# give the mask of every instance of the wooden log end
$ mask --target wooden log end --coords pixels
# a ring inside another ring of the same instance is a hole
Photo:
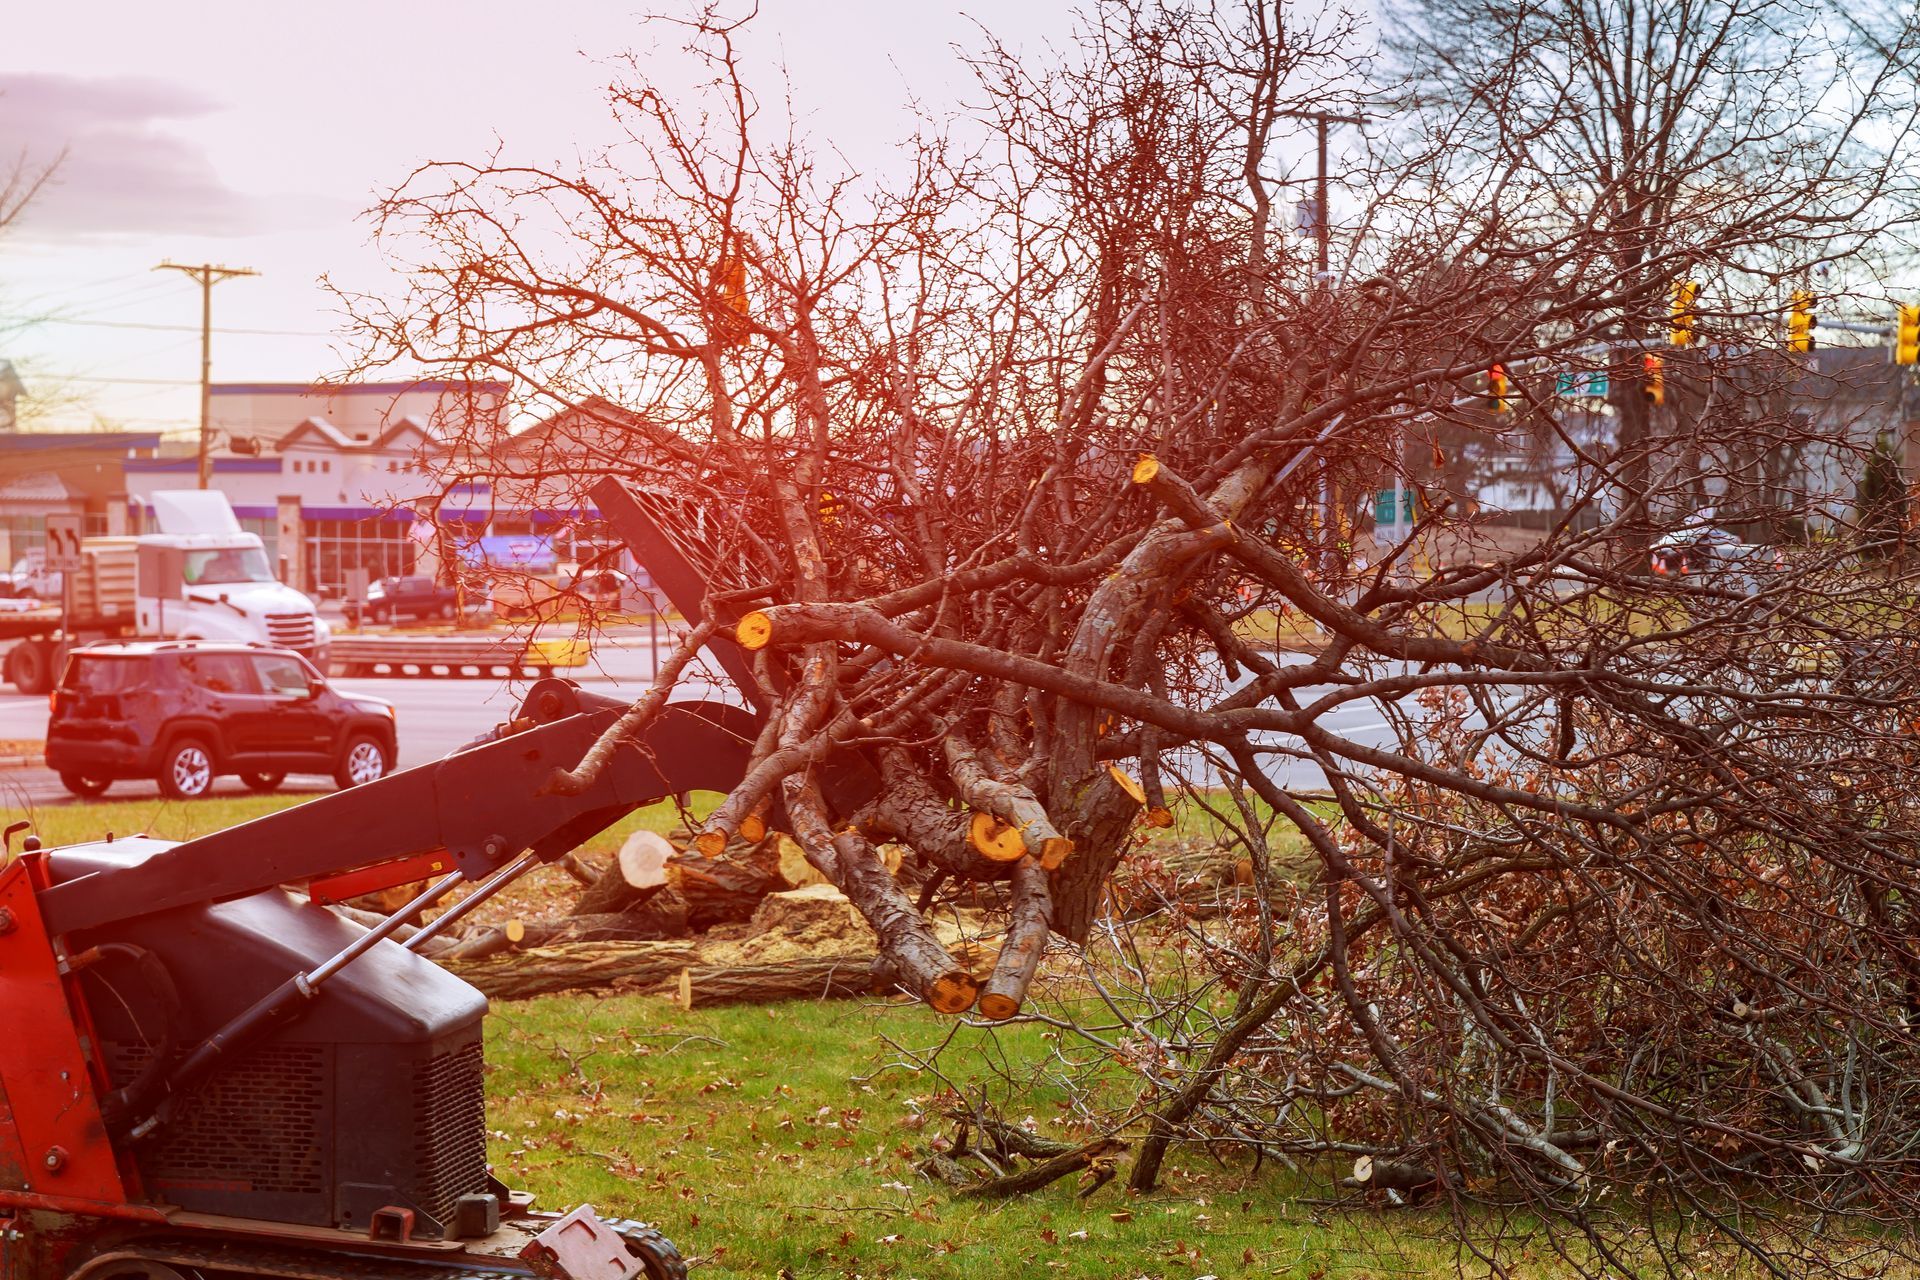
[[[992,861],[1006,863],[1017,861],[1027,853],[1025,842],[1017,828],[1004,823],[991,814],[981,811],[974,811],[969,824],[969,842],[980,855]]]
[[[763,818],[754,814],[749,814],[740,822],[738,834],[743,840],[753,843],[758,843],[766,838],[768,831],[767,825]]]
[[[1149,809],[1145,817],[1145,823],[1148,827],[1162,829],[1171,829],[1174,825],[1174,817],[1170,809],[1164,806],[1156,806]]]
[[[627,837],[617,855],[616,866],[622,880],[631,888],[637,890],[653,888],[666,883],[666,865],[678,851],[665,837],[650,831],[636,831]]]
[[[1049,871],[1057,869],[1071,856],[1075,847],[1074,841],[1067,837],[1052,837],[1043,842],[1040,857],[1040,862],[1043,869]]]
[[[960,1014],[972,1008],[978,995],[979,985],[972,976],[961,970],[955,970],[944,975],[931,984],[926,995],[927,1003],[938,1012],[949,1014]]]
[[[1132,470],[1132,482],[1136,485],[1145,485],[1149,483],[1157,476],[1160,466],[1156,458],[1150,454],[1142,454]]]
[[[504,936],[510,943],[517,944],[524,940],[527,931],[525,924],[516,918],[507,922],[503,927]]]
[[[742,617],[736,628],[735,638],[741,647],[751,652],[760,650],[770,645],[773,635],[773,621],[765,611],[755,610]]]
[[[1146,794],[1140,783],[1123,770],[1117,765],[1109,765],[1108,772],[1115,783],[1138,804],[1144,806],[1146,802]]]
[[[727,833],[719,829],[709,829],[696,837],[693,843],[696,851],[705,857],[717,857],[724,853],[728,843]]]
[[[982,1017],[992,1021],[1002,1021],[1014,1015],[1021,1007],[1019,1001],[1005,994],[991,992],[979,998],[978,1011]]]

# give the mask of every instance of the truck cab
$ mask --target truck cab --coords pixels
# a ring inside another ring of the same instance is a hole
[[[225,496],[216,490],[155,491],[150,497],[160,531],[135,538],[136,549],[162,552],[143,556],[135,606],[135,627],[138,635],[258,644],[296,650],[324,673],[327,668],[329,631],[310,598],[279,581],[258,535],[242,531]]]

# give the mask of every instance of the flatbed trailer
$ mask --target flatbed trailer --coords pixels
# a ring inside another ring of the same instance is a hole
[[[24,609],[0,609],[0,643],[13,642],[0,661],[0,674],[21,694],[36,695],[48,693],[57,677],[65,649],[85,642],[128,637],[135,631],[135,618],[131,610],[103,615],[77,612],[71,618],[56,604]]]

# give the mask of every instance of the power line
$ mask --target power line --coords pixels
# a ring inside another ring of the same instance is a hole
[[[45,324],[151,331],[198,333],[198,326],[82,319],[53,316],[39,316],[0,321],[0,324],[27,326]],[[224,328],[216,327],[211,330],[215,334],[261,336],[307,337],[332,337],[337,335],[329,331],[306,331],[248,328]]]
[[[199,386],[199,380],[114,377],[80,374],[58,375],[58,381],[78,381],[111,384],[165,386]]]

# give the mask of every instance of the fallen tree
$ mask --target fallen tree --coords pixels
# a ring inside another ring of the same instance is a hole
[[[891,980],[941,1011],[1021,1015],[1044,942],[1108,940],[1113,883],[1143,828],[1173,822],[1182,788],[1219,806],[1252,891],[1122,957],[1088,1056],[1134,1070],[1150,1113],[1128,1180],[1147,1191],[1174,1143],[1215,1139],[1286,1159],[1426,1170],[1463,1225],[1472,1195],[1526,1202],[1617,1266],[1626,1232],[1597,1203],[1699,1215],[1759,1184],[1728,1237],[1777,1264],[1802,1237],[1746,1229],[1768,1205],[1877,1223],[1920,1219],[1907,1165],[1920,1099],[1914,1008],[1920,620],[1908,560],[1887,552],[1880,506],[1865,565],[1843,474],[1863,457],[1844,369],[1781,341],[1792,289],[1829,269],[1877,297],[1916,218],[1911,22],[1847,47],[1824,11],[1796,4],[1520,7],[1437,0],[1395,22],[1405,99],[1346,176],[1349,219],[1317,203],[1305,245],[1275,227],[1283,132],[1367,83],[1345,20],[1257,4],[1186,8],[1102,3],[1063,62],[1040,67],[991,45],[976,61],[992,146],[960,156],[924,137],[896,186],[829,177],[787,131],[769,145],[727,22],[702,12],[685,29],[713,98],[661,92],[638,67],[612,90],[622,147],[585,171],[490,162],[423,165],[374,212],[410,272],[404,297],[352,300],[369,343],[362,371],[395,360],[480,387],[504,378],[537,431],[502,433],[484,412],[446,445],[445,493],[483,477],[502,500],[585,511],[600,476],[625,477],[708,588],[691,635],[605,741],[550,781],[579,788],[671,697],[703,648],[727,654],[762,723],[745,775],[692,836],[703,859],[778,827],[867,920]],[[935,931],[946,900],[975,883],[1003,893],[1009,940],[987,974],[957,960]],[[1527,527],[1494,525],[1493,494],[1551,492]],[[1283,828],[1305,840],[1307,871],[1288,878],[1272,854]],[[1650,580],[1655,546],[1708,567]],[[753,893],[700,880],[720,919]],[[1172,955],[1199,979],[1170,985],[1141,958]],[[1275,651],[1291,629],[1316,637],[1298,662]],[[1812,1243],[1785,1270],[1843,1265]]]

